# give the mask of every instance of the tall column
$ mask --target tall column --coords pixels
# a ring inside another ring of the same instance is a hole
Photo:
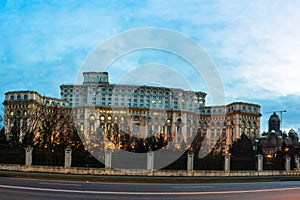
[[[32,152],[33,148],[32,147],[28,145],[25,149],[25,165],[26,167],[30,167],[32,163]]]
[[[194,163],[194,152],[190,151],[188,154],[187,161],[187,171],[193,171]]]
[[[147,170],[149,171],[153,171],[154,167],[154,152],[153,151],[149,151],[147,154]]]
[[[262,172],[263,170],[263,156],[259,154],[260,155],[256,155],[257,168],[258,172]]]
[[[300,167],[300,157],[297,155],[295,155],[294,159],[295,157],[295,164],[297,171]]]
[[[223,154],[224,158],[224,162],[225,160],[224,165],[224,171],[226,172],[230,172],[230,160],[231,154]]]
[[[111,169],[112,154],[112,153],[111,149],[106,149],[105,154],[105,169]]]
[[[285,169],[286,171],[290,171],[290,156],[286,155],[288,156],[285,156]]]
[[[72,157],[72,150],[70,146],[67,146],[65,150],[65,157],[64,166],[65,168],[69,168],[71,167]]]

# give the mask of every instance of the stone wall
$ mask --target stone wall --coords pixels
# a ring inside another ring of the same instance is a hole
[[[213,177],[220,177],[243,176],[283,176],[296,175],[300,175],[300,170],[286,171],[264,171],[260,172],[256,171],[232,171],[228,172],[222,171],[197,171],[175,170],[159,170],[155,171],[139,170],[121,170],[97,168],[83,168],[75,167],[67,168],[55,166],[31,166],[8,164],[0,164],[0,170],[9,171],[31,172],[54,173],[65,174],[88,175],[124,175],[147,176],[171,176],[169,177],[176,176],[185,176],[196,177],[200,176]]]

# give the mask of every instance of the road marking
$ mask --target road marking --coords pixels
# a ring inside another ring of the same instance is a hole
[[[40,182],[37,184],[44,185],[50,185],[65,186],[76,186],[81,187],[82,185],[81,184],[77,184],[65,183],[58,183],[52,182],[54,183],[48,182]]]
[[[28,187],[18,186],[4,185],[0,185],[0,188],[14,189],[29,190],[39,191],[54,192],[74,193],[91,194],[107,194],[114,195],[112,194],[121,195],[196,195],[227,194],[231,194],[250,193],[275,192],[282,191],[295,190],[299,190],[300,188],[300,187],[282,188],[265,189],[255,190],[244,190],[238,191],[240,190],[228,191],[222,191],[202,192],[127,192],[115,191],[117,192],[111,191],[90,191],[70,190],[59,189],[43,188],[38,188]]]
[[[188,185],[184,186],[179,186],[171,187],[175,189],[179,189],[194,188],[212,188],[215,186],[209,186],[195,185]]]

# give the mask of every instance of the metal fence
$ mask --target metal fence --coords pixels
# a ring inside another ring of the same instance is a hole
[[[279,158],[275,158],[269,159],[265,158],[263,162],[263,169],[266,170],[284,170],[285,168],[285,161],[284,157],[277,157]]]
[[[199,158],[198,155],[195,155],[194,160],[194,169],[197,170],[224,170],[224,157],[222,156],[208,156],[203,158]]]
[[[85,167],[100,168],[104,168],[105,166],[105,165],[93,156],[87,151],[79,152],[81,151],[73,151],[72,154],[72,161],[71,166],[74,167]]]
[[[0,149],[0,163],[5,164],[24,164],[25,162],[25,150],[22,148],[14,147],[16,148],[5,147],[1,146]]]
[[[231,165],[231,170],[256,170],[256,162],[255,157],[244,157],[232,156],[231,158],[231,162],[230,167]]]
[[[64,152],[57,152],[47,151],[36,149],[34,149],[32,153],[32,164],[35,165],[55,166],[64,166]]]

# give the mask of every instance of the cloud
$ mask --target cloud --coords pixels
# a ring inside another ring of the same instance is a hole
[[[0,1],[0,73],[3,78],[0,79],[0,101],[4,99],[4,94],[7,90],[22,89],[33,89],[50,96],[59,97],[59,84],[64,83],[70,83],[74,81],[81,64],[91,51],[106,39],[116,34],[133,28],[148,27],[159,27],[173,29],[189,36],[206,49],[216,65],[224,83],[228,102],[241,100],[258,102],[271,110],[281,107],[285,104],[291,105],[290,111],[291,115],[299,118],[297,112],[292,112],[291,109],[297,110],[297,99],[300,94],[299,66],[300,62],[300,14],[298,10],[300,2],[288,0],[283,2],[278,0],[254,1],[239,1],[235,0],[221,1],[168,1],[151,0],[147,1],[24,1],[20,2],[12,1]],[[137,66],[144,65],[148,62],[172,66],[185,78],[193,80],[194,72],[183,62],[173,57],[160,54],[147,56],[141,53],[118,60],[112,69],[111,80],[116,80],[123,74]],[[205,91],[204,81],[196,81],[194,88]]]

